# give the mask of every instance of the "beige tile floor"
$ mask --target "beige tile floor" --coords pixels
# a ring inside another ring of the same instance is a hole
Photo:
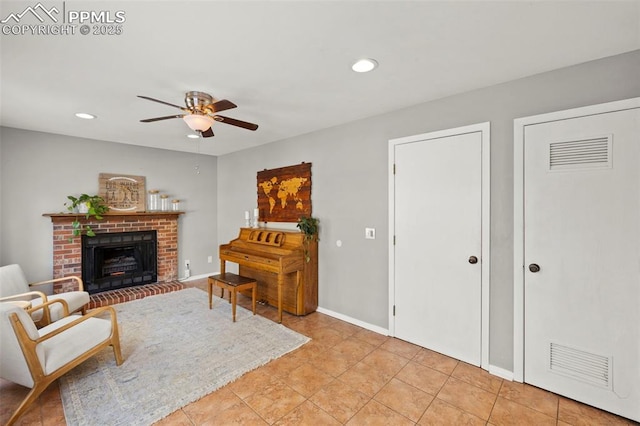
[[[633,422],[531,386],[503,380],[481,369],[409,343],[381,335],[319,313],[314,313],[304,317],[284,315],[283,324],[313,339],[301,348],[245,375],[236,381],[175,412],[156,425],[229,425],[434,425],[638,425]],[[54,383],[19,421],[20,425],[65,425],[58,385]],[[28,389],[0,379],[0,421],[4,425]],[[272,307],[260,306],[257,313],[274,320],[278,312]],[[239,304],[249,308],[251,299],[240,297]],[[205,289],[205,279],[191,284]]]

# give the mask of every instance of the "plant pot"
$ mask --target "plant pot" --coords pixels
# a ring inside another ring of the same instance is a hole
[[[77,207],[78,211],[78,213],[83,214],[87,214],[89,211],[89,204],[86,202],[81,202],[83,203],[79,203]]]

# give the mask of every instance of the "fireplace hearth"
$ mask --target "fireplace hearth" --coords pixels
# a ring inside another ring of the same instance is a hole
[[[145,231],[98,234],[94,237],[82,236],[82,274],[85,290],[92,294],[112,290],[142,285],[157,282],[158,275],[157,266],[157,232],[153,230]]]

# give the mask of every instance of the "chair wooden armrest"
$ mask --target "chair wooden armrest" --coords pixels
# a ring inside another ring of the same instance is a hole
[[[39,305],[34,306],[26,310],[30,315],[34,312],[38,310],[43,309],[43,316],[41,322],[44,322],[44,325],[48,325],[50,323],[49,318],[49,306],[60,302],[63,306],[63,313],[64,311],[63,317],[69,316],[69,309],[68,304],[65,300],[59,299],[48,301]]]
[[[44,292],[37,291],[33,290],[35,291],[31,291],[23,293],[12,295],[10,296],[0,297],[0,302],[4,301],[17,300],[24,300],[25,297],[30,296],[35,296],[39,297],[45,302],[47,301],[47,297]],[[33,299],[33,297],[30,298]]]
[[[29,286],[37,286],[52,283],[63,281],[73,280],[77,282],[78,286],[78,291],[84,291],[83,284],[83,282],[81,278],[77,276],[68,276],[64,277],[41,281],[33,283],[30,283]]]
[[[33,300],[36,296],[42,299],[43,304],[35,306],[42,306],[44,309],[44,305],[48,302],[47,296],[43,292],[37,291],[30,291],[23,293],[4,297],[0,298],[0,301],[10,301],[15,299],[19,300],[23,300],[26,296],[31,296],[30,300]],[[46,309],[43,310],[43,314],[41,319],[34,322],[40,327],[45,326],[51,322],[51,317],[50,312],[47,305]]]

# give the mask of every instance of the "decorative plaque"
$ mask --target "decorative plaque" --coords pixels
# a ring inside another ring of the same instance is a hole
[[[145,211],[146,200],[145,183],[145,177],[139,176],[99,173],[99,194],[105,201],[112,213],[119,213],[141,212]]]

